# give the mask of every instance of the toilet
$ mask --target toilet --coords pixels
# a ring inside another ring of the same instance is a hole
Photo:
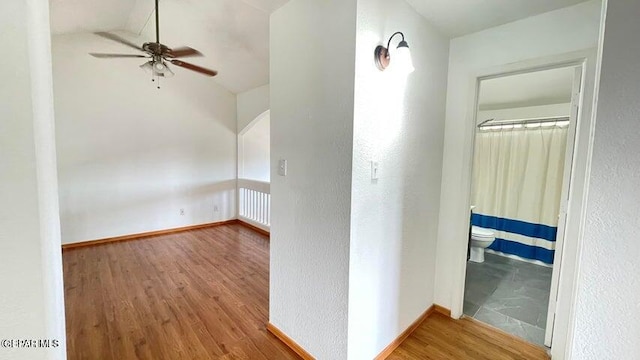
[[[495,234],[492,230],[476,226],[472,226],[471,234],[470,253],[470,259],[468,260],[478,263],[484,262],[485,258],[484,253],[484,249],[490,246],[494,242],[495,238]]]

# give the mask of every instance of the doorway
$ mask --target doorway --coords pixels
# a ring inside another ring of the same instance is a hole
[[[566,223],[567,208],[583,69],[581,65],[552,67],[479,79],[472,173],[469,243],[463,309],[465,315],[533,343],[550,347],[555,316],[561,254]]]

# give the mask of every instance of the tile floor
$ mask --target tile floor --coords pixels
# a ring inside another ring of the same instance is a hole
[[[534,343],[543,345],[544,338],[552,270],[551,268],[528,263],[492,254],[485,253],[485,263],[468,262],[466,273],[466,280],[464,306],[464,314]]]

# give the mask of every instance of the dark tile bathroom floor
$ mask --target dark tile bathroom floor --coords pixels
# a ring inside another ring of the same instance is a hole
[[[511,259],[493,254],[485,253],[485,263],[467,262],[464,308],[464,314],[533,343],[543,345],[552,272],[552,268],[537,265]]]

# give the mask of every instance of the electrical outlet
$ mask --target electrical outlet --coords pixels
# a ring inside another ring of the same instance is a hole
[[[181,208],[179,211],[180,215],[183,216],[185,215],[185,211],[184,208]]]

